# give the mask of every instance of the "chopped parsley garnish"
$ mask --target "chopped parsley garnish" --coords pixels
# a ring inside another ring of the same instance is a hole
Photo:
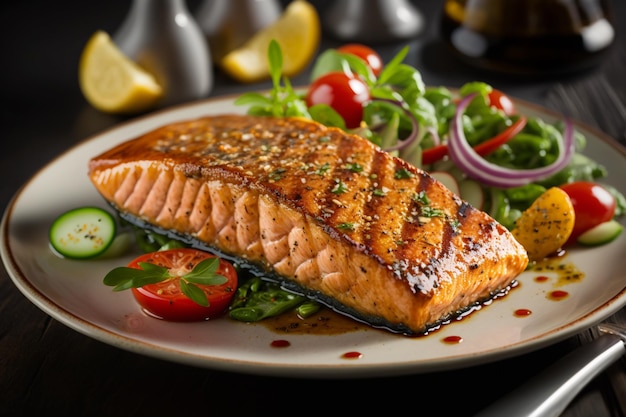
[[[277,168],[276,170],[272,171],[269,175],[269,179],[273,181],[277,181],[281,179],[286,170],[285,168]]]
[[[330,164],[327,162],[323,164],[316,169],[315,173],[322,176],[330,169]]]
[[[429,205],[430,201],[427,195],[424,191],[420,191],[419,193],[414,193],[412,196],[412,200],[423,205]]]
[[[354,223],[348,222],[343,222],[339,224],[338,224],[337,228],[340,230],[346,230],[351,231],[355,229],[355,227]]]
[[[332,188],[331,192],[335,194],[342,194],[348,191],[347,185],[342,181],[338,179],[335,180],[336,183],[334,187]]]
[[[421,214],[425,217],[441,217],[445,215],[444,211],[440,209],[433,208],[429,206],[423,206],[421,209]]]
[[[397,179],[406,179],[411,178],[415,175],[413,173],[405,168],[402,168],[395,171],[394,176]]]
[[[330,136],[322,136],[319,138],[319,142],[321,143],[325,143],[330,142],[331,139]]]
[[[450,220],[450,225],[453,230],[454,233],[458,233],[459,232],[461,228],[461,224],[459,220],[457,219],[452,219],[454,220]]]
[[[352,172],[356,172],[356,173],[364,171],[363,170],[363,166],[358,163],[349,163],[345,165],[346,168]]]

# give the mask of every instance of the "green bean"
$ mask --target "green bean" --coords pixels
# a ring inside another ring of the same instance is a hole
[[[279,315],[295,308],[302,304],[306,299],[305,297],[283,290],[278,284],[261,280],[259,277],[254,277],[240,285],[230,306],[229,316],[236,320],[250,322],[262,320],[266,318]]]
[[[482,142],[492,138],[507,127],[509,123],[507,118],[503,117],[501,114],[493,112],[483,113],[479,116],[472,118],[472,123],[474,128],[471,134],[465,134],[470,145],[474,146]]]
[[[522,132],[517,135],[509,142],[509,146],[510,146],[518,151],[531,152],[550,151],[552,148],[552,141],[540,136],[532,134]]]
[[[306,318],[311,316],[316,313],[321,309],[321,305],[313,300],[306,300],[296,308],[296,312],[300,318]]]
[[[489,213],[493,218],[499,222],[507,217],[510,207],[507,197],[503,190],[496,188],[490,188],[489,191],[491,198],[490,200]]]
[[[504,192],[509,201],[513,204],[518,203],[524,204],[530,206],[534,200],[547,190],[546,188],[538,184],[532,183],[527,185],[523,186],[506,189]]]

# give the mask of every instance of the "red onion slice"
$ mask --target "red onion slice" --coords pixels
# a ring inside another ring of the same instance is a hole
[[[544,167],[532,169],[512,169],[499,166],[488,161],[476,153],[467,141],[463,130],[462,117],[465,110],[476,94],[472,94],[465,97],[458,103],[455,115],[451,122],[448,144],[450,159],[469,177],[475,179],[486,185],[503,188],[522,186],[545,178],[556,173],[566,167],[575,151],[573,123],[568,119],[565,120],[565,127],[562,140],[558,139],[559,157],[551,164]]]
[[[411,145],[414,141],[418,139],[419,133],[419,125],[414,115],[407,109],[403,106],[401,102],[393,100],[387,99],[378,99],[381,101],[387,102],[397,106],[403,110],[410,120],[412,125],[412,129],[410,134],[404,140],[398,141],[395,145],[388,147],[384,149],[386,152],[399,151]]]

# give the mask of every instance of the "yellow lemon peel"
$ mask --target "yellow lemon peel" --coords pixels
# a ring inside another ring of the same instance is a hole
[[[267,57],[268,46],[273,38],[281,47],[283,58],[282,74],[286,76],[296,75],[306,67],[315,55],[320,41],[321,27],[318,13],[314,6],[304,0],[295,0],[290,3],[277,21],[258,32],[243,45],[224,56],[219,63],[220,67],[230,76],[240,82],[247,83],[260,81],[269,78],[269,65]]]
[[[108,34],[103,31],[97,31],[91,37],[84,48],[80,58],[79,67],[79,82],[82,93],[89,103],[98,110],[109,113],[131,114],[142,112],[154,107],[163,94],[163,90],[151,74],[143,69],[125,55],[115,44]]]

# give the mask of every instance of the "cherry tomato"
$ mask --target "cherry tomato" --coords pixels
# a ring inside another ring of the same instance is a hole
[[[379,54],[371,48],[361,44],[353,43],[351,44],[347,44],[337,48],[337,51],[354,55],[364,60],[371,69],[373,73],[377,76],[381,73],[383,66],[383,62]]]
[[[560,186],[569,196],[575,211],[575,224],[573,232],[568,241],[568,243],[574,242],[580,234],[599,224],[610,220],[613,218],[616,208],[616,201],[612,194],[599,184],[592,182],[580,181],[562,185]]]
[[[370,98],[370,92],[366,83],[359,78],[352,76],[340,71],[335,71],[324,74],[315,80],[309,87],[306,97],[306,102],[308,107],[318,104],[326,104],[330,106],[342,116],[348,128],[355,128],[359,126],[363,117],[363,106]]]
[[[145,262],[168,268],[170,273],[174,278],[137,288],[132,288],[132,292],[136,300],[143,309],[152,316],[166,320],[175,321],[198,321],[219,316],[226,310],[237,289],[238,279],[236,271],[232,264],[220,258],[217,273],[227,278],[227,282],[220,285],[205,285],[195,284],[206,293],[210,306],[201,306],[181,292],[179,277],[189,272],[202,260],[217,257],[209,253],[191,248],[180,248],[144,254],[136,258],[129,263],[127,267],[141,269],[139,263]]]
[[[516,110],[515,106],[512,100],[506,95],[500,91],[496,89],[492,89],[488,96],[491,106],[501,110],[507,115],[515,114]]]

